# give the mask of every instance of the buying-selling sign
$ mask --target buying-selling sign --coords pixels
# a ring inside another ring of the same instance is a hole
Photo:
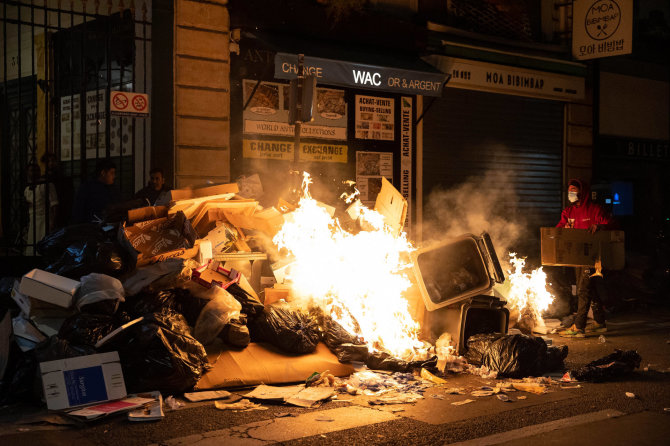
[[[633,4],[633,0],[574,0],[573,6],[572,53],[574,58],[584,60],[632,53]]]
[[[394,99],[388,98],[359,95],[355,96],[356,107],[355,122],[356,128],[355,137],[359,139],[369,139],[393,141],[395,125],[394,116]]]

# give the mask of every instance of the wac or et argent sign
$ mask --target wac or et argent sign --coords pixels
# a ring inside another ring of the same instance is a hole
[[[443,84],[446,77],[443,73],[437,73],[418,71],[389,67],[383,67],[315,57],[305,56],[303,70],[304,75],[312,75],[316,77],[317,83],[398,93],[441,97]],[[275,79],[291,79],[297,76],[298,55],[278,52],[275,57]]]
[[[633,4],[633,0],[574,0],[573,5],[572,53],[575,59],[584,60],[632,53]]]

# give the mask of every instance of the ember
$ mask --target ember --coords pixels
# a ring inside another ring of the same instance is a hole
[[[419,324],[410,317],[408,303],[403,294],[411,285],[406,271],[411,265],[408,254],[414,249],[403,232],[397,237],[384,221],[383,215],[362,206],[360,217],[363,230],[355,234],[345,231],[326,209],[310,196],[308,186],[312,182],[305,172],[302,189],[302,197],[296,210],[286,216],[286,222],[273,241],[288,258],[292,262],[287,276],[293,297],[321,307],[351,333],[359,336],[367,342],[371,350],[384,350],[401,359],[413,359],[426,347],[418,338]]]

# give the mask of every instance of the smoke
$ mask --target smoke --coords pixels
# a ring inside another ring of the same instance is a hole
[[[467,182],[448,190],[433,190],[428,197],[424,214],[423,230],[424,246],[469,233],[479,235],[483,232],[489,233],[502,265],[506,269],[508,252],[515,252],[515,247],[523,236],[527,229],[527,221],[518,211],[519,200],[515,187],[513,172],[489,171],[479,177],[471,177]]]

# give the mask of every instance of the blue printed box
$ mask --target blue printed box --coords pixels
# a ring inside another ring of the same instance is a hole
[[[84,356],[40,363],[44,395],[48,408],[52,410],[58,410],[111,400],[123,398],[127,395],[118,353],[116,352],[107,353]]]

